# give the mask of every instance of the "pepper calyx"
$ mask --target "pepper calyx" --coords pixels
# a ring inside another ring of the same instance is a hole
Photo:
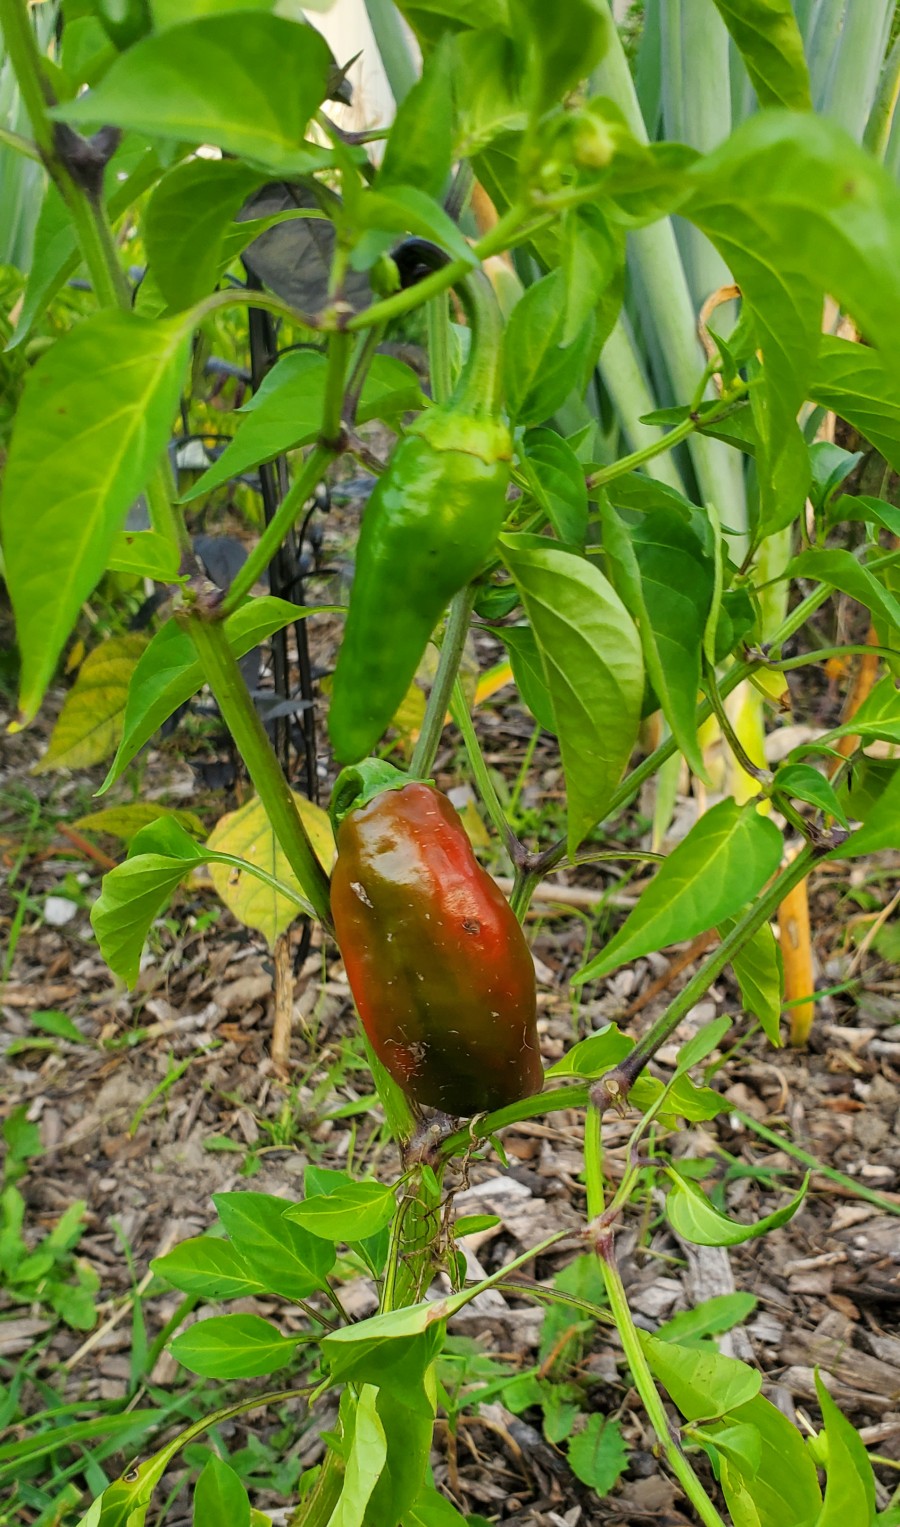
[[[329,811],[335,835],[344,819],[350,812],[360,809],[381,794],[390,790],[398,790],[413,782],[421,782],[384,760],[370,757],[343,769],[336,779],[332,792]]]

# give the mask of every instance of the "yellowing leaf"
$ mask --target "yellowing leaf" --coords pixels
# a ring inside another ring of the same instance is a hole
[[[505,661],[500,663],[481,676],[478,681],[475,693],[475,705],[480,704],[491,697],[501,689],[513,681],[511,662]]]
[[[407,751],[416,743],[424,719],[426,702],[424,692],[414,680],[392,719],[391,725],[399,732],[402,743]]]
[[[244,806],[220,819],[209,836],[207,848],[246,859],[303,894],[272,831],[261,800],[255,797]],[[250,875],[226,865],[210,863],[209,872],[216,891],[222,901],[239,921],[263,934],[271,947],[298,915],[297,905]],[[325,811],[295,792],[291,792],[320,862],[329,873],[336,855],[330,821]]]
[[[77,671],[85,657],[85,646],[84,642],[81,638],[77,638],[73,643],[66,659],[64,670],[67,675]]]
[[[74,685],[67,696],[53,732],[47,751],[34,767],[33,773],[41,773],[63,768],[87,768],[103,760],[115,751],[122,735],[125,706],[131,675],[148,642],[145,636],[132,633],[109,639],[93,650],[83,662]]]
[[[72,824],[78,830],[93,833],[104,833],[129,843],[137,832],[163,816],[172,817],[182,826],[202,837],[205,832],[204,824],[193,812],[163,807],[153,801],[130,803],[98,810],[81,817]]]

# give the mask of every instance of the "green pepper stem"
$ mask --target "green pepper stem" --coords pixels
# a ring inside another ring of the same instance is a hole
[[[487,275],[481,269],[470,272],[455,288],[465,309],[471,330],[468,356],[447,405],[462,414],[496,416],[499,412],[502,399],[502,358],[503,320],[499,304]]]
[[[465,645],[475,597],[474,585],[467,585],[457,593],[451,603],[440,654],[437,672],[428,700],[421,730],[412,755],[409,772],[412,777],[423,779],[430,775],[440,742],[450,701]]]
[[[331,921],[328,877],[316,855],[270,741],[250,697],[221,621],[204,619],[196,613],[187,616],[186,625],[201,662],[205,678],[233,737],[281,847],[298,882],[324,926],[330,929]]]

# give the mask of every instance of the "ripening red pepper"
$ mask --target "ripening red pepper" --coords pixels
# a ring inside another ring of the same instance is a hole
[[[537,1035],[534,967],[522,930],[501,891],[475,858],[461,820],[448,799],[426,783],[414,782],[378,792],[338,818],[338,856],[331,884],[331,904],[336,934],[357,1008],[377,1056],[413,1102],[463,1117],[494,1110],[540,1090],[543,1080]]]

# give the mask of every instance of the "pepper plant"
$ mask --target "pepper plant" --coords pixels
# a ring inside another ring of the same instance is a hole
[[[606,0],[569,0],[549,17],[537,0],[408,0],[369,7],[399,105],[392,129],[352,134],[337,125],[345,65],[294,7],[159,0],[64,0],[61,54],[42,55],[26,0],[0,0],[0,25],[31,130],[2,140],[48,172],[34,256],[12,343],[22,343],[63,284],[84,266],[97,305],[29,369],[4,471],[0,532],[21,655],[20,727],[35,717],[87,598],[110,568],[154,579],[165,597],[157,630],[133,661],[122,734],[104,789],[111,787],[162,723],[204,685],[213,693],[287,866],[279,876],[207,842],[171,813],[143,828],[105,881],[92,923],[110,968],[133,984],[147,932],[189,870],[204,863],[256,878],[339,941],[367,1029],[373,1076],[404,1163],[399,1183],[308,1168],[300,1203],[244,1192],[216,1200],[227,1240],[199,1237],[156,1264],[177,1288],[212,1301],[267,1291],[290,1302],[309,1324],[290,1336],[257,1315],[216,1315],[182,1331],[171,1349],[195,1374],[231,1380],[277,1373],[317,1343],[315,1383],[239,1400],[130,1466],[81,1519],[95,1527],[143,1523],[168,1465],[201,1431],[246,1409],[340,1391],[339,1420],[318,1473],[304,1483],[292,1523],[429,1527],[464,1520],[431,1486],[428,1470],[446,1322],[478,1293],[567,1239],[549,1236],[490,1278],[470,1284],[450,1230],[458,1165],[519,1120],[584,1109],[586,1219],[580,1242],[596,1256],[611,1317],[661,1451],[700,1522],[775,1527],[878,1522],[873,1469],[858,1436],[820,1386],[823,1431],[812,1445],[762,1396],[755,1368],[635,1327],[615,1257],[615,1231],[636,1193],[650,1130],[715,1116],[723,1100],[688,1076],[721,1044],[733,1019],[720,1017],[689,1040],[665,1084],[647,1065],[727,966],[739,980],[743,1007],[779,1043],[779,969],[771,922],[785,896],[820,862],[898,846],[900,773],[868,745],[898,742],[898,511],[886,494],[900,455],[900,195],[889,172],[897,50],[867,83],[872,112],[842,124],[812,108],[823,6],[785,0],[697,0],[648,10],[634,77]],[[537,884],[560,866],[623,856],[604,846],[604,826],[679,758],[708,782],[700,729],[712,717],[752,789],[718,801],[659,864],[626,921],[575,977],[581,986],[642,955],[717,929],[718,944],[638,1042],[610,1026],[577,1044],[536,1083],[533,982],[520,931]],[[285,545],[318,483],[346,455],[380,475],[366,512],[331,701],[339,864],[323,821],[292,792],[237,665],[251,646],[320,612],[253,589]],[[504,640],[522,701],[559,744],[568,826],[560,842],[521,842],[512,831],[481,752],[459,669],[473,622]],[[292,343],[263,378],[226,451],[179,497],[166,448],[213,315],[245,308],[270,315]],[[886,672],[851,724],[796,750],[773,772],[748,749],[727,702],[739,690],[776,694],[790,670],[866,650]],[[201,572],[190,536],[190,507],[217,486],[292,451],[293,478],[227,591]],[[277,289],[229,279],[242,252],[285,217],[323,225],[330,263],[318,302],[304,310]],[[449,710],[463,738],[473,780],[515,872],[509,906],[474,861],[452,810],[428,784]],[[728,1220],[664,1154],[671,1227],[695,1245],[734,1245],[787,1221],[807,1187],[754,1226]],[[680,17],[688,84],[691,37],[727,71],[735,118],[697,123],[658,43]],[[373,756],[432,639],[441,651],[409,769],[398,774]],[[837,591],[867,609],[878,641],[787,648]],[[234,1473],[217,1458],[196,1484],[195,1521],[265,1522]],[[329,1278],[344,1242],[376,1279],[380,1313],[349,1324]],[[431,395],[379,345],[420,310],[427,317]],[[884,482],[864,496],[841,491],[859,456],[815,440],[827,412],[847,421]],[[604,1166],[603,1114],[614,1106],[635,1118],[623,1176],[614,1182]],[[139,226],[148,269],[136,293],[116,230]],[[290,211],[253,217],[253,197],[271,185],[291,187]],[[400,437],[384,462],[357,432],[374,418]],[[880,68],[894,7],[877,4],[877,40],[865,52]],[[643,717],[662,713],[660,742],[634,762]],[[143,495],[150,529],[125,533],[126,515]],[[423,61],[417,78],[402,21],[412,27]],[[717,302],[729,298],[737,311],[716,329]],[[442,1268],[452,1292],[424,1298]],[[684,1419],[676,1430],[657,1385]],[[786,834],[803,846],[783,865]]]

